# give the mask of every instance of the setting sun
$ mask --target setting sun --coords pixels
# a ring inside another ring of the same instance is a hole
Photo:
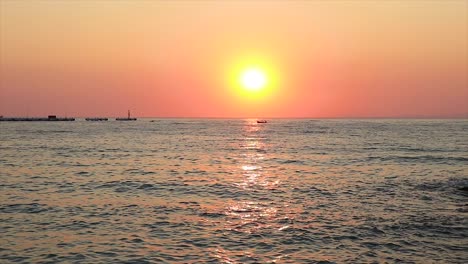
[[[233,104],[244,104],[244,109],[248,109],[246,103],[253,103],[248,107],[253,107],[248,111],[253,111],[253,109],[258,109],[260,102],[263,106],[263,109],[267,109],[272,101],[277,97],[281,89],[282,81],[286,72],[282,71],[279,66],[282,65],[279,54],[267,52],[248,52],[241,54],[232,54],[232,60],[226,64],[227,68],[223,69],[226,74],[226,85],[231,93],[229,97]]]
[[[267,83],[267,78],[265,74],[262,70],[255,68],[251,68],[244,71],[241,76],[241,82],[244,88],[250,91],[258,91],[265,87],[266,81]]]

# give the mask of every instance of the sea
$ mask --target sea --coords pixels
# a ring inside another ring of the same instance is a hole
[[[0,122],[0,263],[468,263],[468,120],[356,119],[268,119],[268,123],[258,124],[255,119],[147,119],[130,122],[88,122],[81,119],[74,122]]]

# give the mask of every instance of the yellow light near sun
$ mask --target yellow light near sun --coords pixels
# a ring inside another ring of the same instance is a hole
[[[234,93],[242,100],[247,100],[262,101],[266,100],[274,94],[277,87],[277,75],[274,70],[273,63],[267,59],[256,56],[250,56],[238,60],[232,67],[229,74],[229,82],[231,87],[234,88]]]
[[[241,81],[244,88],[250,91],[258,91],[265,87],[265,86],[267,82],[267,77],[264,72],[260,69],[255,68],[251,68],[246,70],[241,74]]]

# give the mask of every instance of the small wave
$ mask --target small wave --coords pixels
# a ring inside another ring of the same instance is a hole
[[[154,189],[156,187],[152,184],[148,184],[146,183],[141,185],[136,189],[142,189],[146,190],[150,189]]]
[[[32,131],[28,131],[28,132],[36,134],[36,133],[39,134],[52,134],[69,133],[75,133],[74,131],[70,130],[30,130]]]
[[[329,130],[306,130],[301,132],[304,134],[328,134],[333,133]]]
[[[468,161],[468,157],[450,157],[426,155],[421,155],[423,156],[380,156],[382,157],[372,156],[368,157],[368,160],[393,161],[406,162],[412,162],[416,161],[425,162],[463,162]]]
[[[278,162],[282,164],[305,164],[305,162],[300,160],[288,159],[290,160],[279,160]]]
[[[32,213],[30,214],[43,213],[52,210],[52,208],[41,204],[35,203],[31,203],[29,204],[16,204],[4,205],[0,206],[0,212],[5,213]]]

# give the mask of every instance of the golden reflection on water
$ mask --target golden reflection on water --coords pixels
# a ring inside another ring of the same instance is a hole
[[[267,168],[264,167],[264,163],[268,158],[268,150],[267,137],[262,132],[266,127],[267,124],[258,124],[255,119],[250,119],[246,120],[243,129],[243,141],[240,146],[243,151],[240,160],[240,170],[242,177],[242,181],[234,184],[243,189],[253,189],[257,188],[274,189],[279,185],[280,181],[272,179],[268,173]]]
[[[249,197],[256,197],[250,199],[230,202],[225,208],[224,214],[227,216],[225,226],[225,231],[232,231],[250,234],[275,231],[279,232],[290,227],[288,223],[278,224],[279,205],[267,200],[271,191],[279,187],[280,180],[268,170],[269,148],[267,134],[263,132],[267,124],[257,124],[255,120],[246,120],[243,129],[243,136],[242,141],[239,146],[242,151],[239,157],[239,164],[235,173],[239,177],[233,185],[245,192],[250,192]],[[221,262],[228,263],[233,263],[232,259],[228,258],[229,253],[222,249],[218,249],[215,255]],[[242,252],[243,256],[247,256],[253,252]],[[283,256],[278,256],[273,262],[277,261]]]

